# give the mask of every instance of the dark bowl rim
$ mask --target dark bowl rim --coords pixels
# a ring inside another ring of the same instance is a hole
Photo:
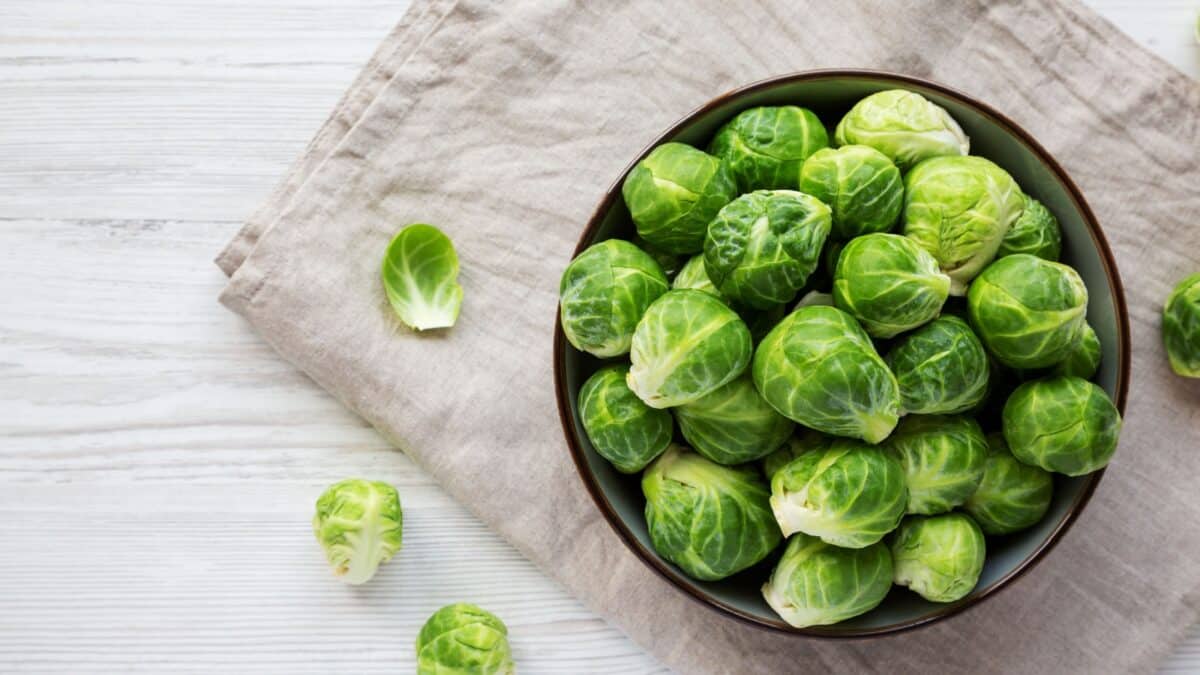
[[[769,621],[717,600],[692,584],[639,542],[615,511],[589,467],[575,433],[565,375],[566,342],[559,318],[560,309],[556,307],[553,353],[553,372],[557,405],[564,435],[578,474],[603,517],[629,549],[651,569],[690,598],[713,611],[760,629],[807,637],[830,639],[860,639],[900,633],[932,624],[976,606],[1008,586],[1042,560],[1072,526],[1089,501],[1104,473],[1103,469],[1087,476],[1087,481],[1060,522],[1028,556],[981,592],[947,605],[930,614],[884,626],[864,629],[796,628],[781,621]],[[774,76],[730,90],[686,114],[658,136],[631,161],[607,191],[585,225],[573,254],[578,255],[590,242],[605,215],[620,195],[621,186],[629,171],[655,147],[675,136],[698,117],[739,97],[789,83],[829,79],[855,79],[882,80],[906,87],[924,88],[953,99],[974,110],[1017,138],[1060,180],[1086,224],[1100,256],[1112,292],[1119,339],[1115,406],[1124,414],[1130,379],[1131,352],[1130,329],[1124,291],[1113,253],[1095,215],[1078,186],[1054,157],[1026,130],[995,108],[951,87],[919,77],[872,69],[815,69]]]

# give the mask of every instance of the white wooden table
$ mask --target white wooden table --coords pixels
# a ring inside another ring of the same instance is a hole
[[[224,279],[210,260],[298,153],[406,4],[405,0],[0,0],[0,671],[413,672],[412,640],[427,614],[446,602],[466,600],[491,608],[507,620],[522,673],[649,673],[663,670],[624,636],[581,606],[450,500],[401,454],[272,352],[244,323],[215,302]],[[365,589],[347,588],[330,577],[309,529],[313,501],[325,485],[349,474],[375,477],[396,483],[404,497],[406,525],[404,552]],[[1190,38],[1199,0],[1091,0],[1101,12],[1180,69],[1200,77],[1200,54]],[[1164,671],[1200,671],[1200,630],[1195,630]]]

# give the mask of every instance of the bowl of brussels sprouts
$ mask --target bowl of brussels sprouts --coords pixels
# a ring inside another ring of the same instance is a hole
[[[657,137],[605,192],[562,276],[554,349],[555,386],[567,447],[599,511],[636,555],[679,589],[715,611],[765,629],[819,637],[863,637],[899,632],[953,616],[1005,587],[1047,554],[1083,509],[1117,448],[1129,377],[1129,327],[1118,270],[1096,218],[1066,172],[1030,135],[992,107],[939,84],[881,71],[807,71],[747,85],[699,107]]]

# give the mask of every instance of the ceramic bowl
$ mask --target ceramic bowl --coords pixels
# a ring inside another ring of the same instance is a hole
[[[840,117],[858,100],[880,90],[902,88],[917,92],[948,110],[970,137],[972,154],[987,157],[1009,171],[1027,193],[1044,203],[1057,216],[1063,231],[1063,261],[1077,269],[1089,289],[1088,317],[1104,348],[1097,380],[1123,412],[1129,379],[1130,335],[1122,288],[1114,260],[1099,224],[1080,191],[1063,169],[1032,136],[992,107],[943,85],[907,76],[874,71],[826,70],[796,73],[757,82],[724,94],[690,113],[662,133],[616,177],[582,231],[575,254],[596,242],[611,238],[630,238],[635,232],[619,190],[627,172],[655,146],[668,141],[679,141],[703,148],[717,129],[740,111],[757,106],[792,104],[812,108],[832,131]],[[593,450],[578,419],[577,399],[580,386],[602,362],[569,346],[558,324],[554,337],[554,370],[557,399],[567,443],[579,473],[600,512],[635,555],[682,592],[727,617],[770,630],[820,637],[863,637],[892,633],[946,619],[999,592],[1050,552],[1080,514],[1103,475],[1103,471],[1076,478],[1055,475],[1054,500],[1045,518],[1033,528],[1013,535],[989,538],[986,565],[975,591],[955,603],[934,604],[903,588],[895,586],[882,604],[872,612],[832,626],[798,629],[785,624],[765,603],[760,592],[779,553],[755,567],[718,582],[693,581],[652,549],[645,522],[640,476],[621,475]]]

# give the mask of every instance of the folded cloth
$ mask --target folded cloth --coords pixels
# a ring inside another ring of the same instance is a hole
[[[1200,495],[1193,486],[1200,469],[1200,385],[1171,375],[1158,336],[1159,307],[1177,278],[1200,269],[1200,161],[1200,87],[1073,2],[997,3],[950,0],[896,4],[851,0],[834,4],[783,0],[684,0],[498,4],[484,0],[419,1],[292,174],[221,258],[232,279],[220,300],[248,320],[277,350],[397,444],[452,494],[555,579],[671,667],[687,673],[810,672],[1150,672],[1200,614]],[[1133,322],[1133,376],[1121,448],[1087,510],[1046,560],[1003,592],[967,613],[921,630],[873,640],[828,642],[760,631],[700,607],[644,566],[608,528],[575,474],[557,417],[550,368],[558,279],[595,204],[631,157],[682,114],[731,87],[771,75],[820,67],[872,67],[932,78],[988,101],[1033,132],[1065,166],[1097,211],[1118,258]],[[417,335],[400,325],[389,308],[377,274],[384,247],[401,224],[435,222],[454,240],[461,259],[465,300],[458,325],[448,331]]]

